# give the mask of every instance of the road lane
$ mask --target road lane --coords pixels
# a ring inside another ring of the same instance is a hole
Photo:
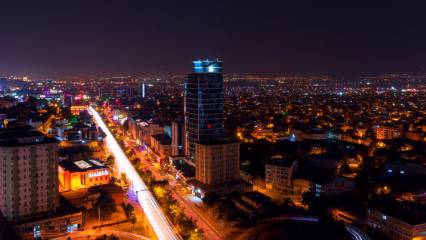
[[[98,125],[106,135],[105,139],[108,147],[115,159],[115,161],[118,166],[120,172],[124,172],[132,184],[136,194],[137,194],[138,200],[148,219],[158,239],[165,240],[176,240],[181,238],[173,229],[173,225],[168,220],[158,203],[146,185],[142,180],[137,172],[130,162],[101,117],[97,111],[90,105],[89,110]]]

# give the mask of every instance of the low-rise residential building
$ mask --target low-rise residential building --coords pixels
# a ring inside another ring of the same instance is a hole
[[[296,126],[290,129],[290,135],[289,139],[293,141],[313,140],[323,140],[327,139],[329,135],[327,131],[321,129],[315,128],[306,128],[298,126]]]
[[[24,239],[39,239],[43,236],[46,236],[50,234],[54,234],[67,232],[70,233],[79,230],[83,225],[83,214],[82,210],[74,210],[74,211],[63,213],[59,212],[53,215],[41,216],[37,218],[33,218],[26,221],[21,221],[14,224],[14,228],[17,233]]]
[[[168,136],[165,134],[157,134],[151,136],[151,145],[150,143],[151,148],[157,155],[160,159],[166,159],[170,156],[172,151],[171,148],[171,143],[172,139]]]
[[[129,116],[128,119],[128,125],[129,131],[132,136],[136,141],[137,144],[144,145],[144,144],[148,146],[148,147],[152,147],[152,136],[155,135],[164,134],[164,127],[157,123],[150,121],[144,121],[140,119],[135,117]]]
[[[337,153],[333,152],[325,152],[327,153],[318,154],[314,154],[306,155],[304,158],[304,164],[312,168],[327,169],[335,169],[340,164],[343,159],[343,158],[342,154]]]
[[[381,140],[385,140],[397,138],[402,136],[402,131],[401,127],[397,126],[383,125],[381,125],[377,127],[375,131],[376,135],[376,139]]]
[[[158,124],[156,123],[150,123],[142,122],[138,124],[137,133],[137,142],[141,143],[139,144],[144,144],[149,146],[150,148],[151,146],[151,136],[164,133],[164,128]]]
[[[269,209],[271,202],[271,198],[262,194],[262,193],[255,191],[251,191],[253,192],[247,192],[242,194],[240,198],[234,199],[234,202],[237,208],[244,213],[247,214],[248,218],[254,218],[260,216],[269,212],[270,208]]]
[[[367,210],[367,225],[373,229],[380,232],[386,236],[390,239],[395,240],[417,240],[426,239],[426,225],[425,218],[426,214],[423,211],[423,217],[416,214],[406,214],[404,209],[387,209],[393,213],[386,213],[382,210],[372,209],[373,208]]]
[[[419,161],[395,160],[389,160],[385,165],[386,171],[386,175],[391,176],[395,176],[399,175],[401,176],[408,175],[415,176],[426,175],[426,165],[423,163]]]
[[[355,184],[353,180],[349,178],[340,176],[336,176],[336,174],[332,172],[326,173],[328,172],[313,169],[311,170],[303,170],[299,175],[294,178],[293,183],[293,194],[292,199],[296,204],[301,203],[302,199],[304,193],[311,191],[316,197],[329,196],[350,192],[355,188]]]
[[[265,164],[265,184],[266,190],[272,193],[276,193],[286,195],[290,194],[292,190],[292,181],[293,177],[297,170],[298,162],[294,160],[282,158],[281,156],[277,157],[274,157],[269,161]]]

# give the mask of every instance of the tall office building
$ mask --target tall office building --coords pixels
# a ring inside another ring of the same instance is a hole
[[[139,91],[139,95],[141,98],[145,98],[148,94],[148,85],[143,81],[141,82],[139,82],[138,87]]]
[[[185,123],[185,154],[188,158],[190,163],[195,164],[194,160],[195,154],[195,144],[198,143],[208,142],[223,137],[224,127],[224,100],[223,85],[222,62],[217,60],[212,61],[208,60],[201,61],[193,61],[193,72],[189,73],[185,82],[184,101]]]
[[[63,97],[63,105],[67,107],[71,106],[74,102],[74,97],[71,93],[67,92],[64,92]]]
[[[54,138],[48,137],[37,131],[28,129],[2,129],[0,135],[0,209],[4,217],[10,221],[15,221],[39,214],[55,211],[59,204],[58,187],[58,141]]]

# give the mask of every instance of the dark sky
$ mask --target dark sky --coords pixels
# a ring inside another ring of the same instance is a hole
[[[0,2],[0,75],[13,74],[27,74],[31,76],[46,77],[135,74],[139,75],[185,73],[190,71],[192,60],[196,58],[222,58],[225,72],[272,74],[317,74],[349,75],[391,72],[424,71],[426,62],[426,1],[407,0],[403,1],[308,1],[264,0],[253,1],[227,0],[204,1],[182,0],[158,0],[154,1],[134,0],[54,0],[35,0],[27,1],[12,0]]]

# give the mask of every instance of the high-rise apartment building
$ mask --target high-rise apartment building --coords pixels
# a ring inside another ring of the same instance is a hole
[[[54,211],[58,206],[59,202],[58,189],[58,141],[54,138],[48,137],[37,131],[29,129],[2,129],[0,135],[0,209],[4,217],[11,222],[35,215]]]
[[[198,60],[193,62],[193,72],[189,73],[185,82],[184,101],[185,123],[185,153],[188,158],[190,163],[194,163],[195,149],[195,144],[198,143],[208,142],[223,137],[224,127],[224,100],[223,85],[222,62],[215,60],[214,61],[206,60],[202,61]]]

